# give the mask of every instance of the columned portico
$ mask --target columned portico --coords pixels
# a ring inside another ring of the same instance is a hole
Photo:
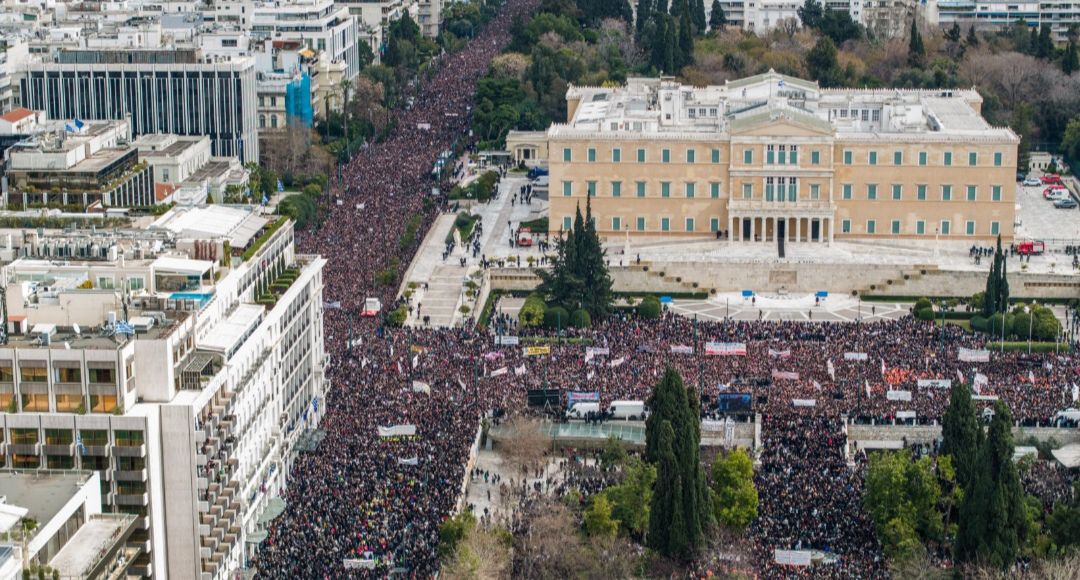
[[[832,243],[834,232],[834,214],[835,206],[828,202],[763,202],[752,200],[730,200],[728,206],[728,218],[729,242],[776,242],[780,236],[784,236],[786,242]]]

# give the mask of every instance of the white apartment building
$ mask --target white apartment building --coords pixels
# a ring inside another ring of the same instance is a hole
[[[131,569],[145,576],[205,580],[230,578],[243,566],[263,532],[259,519],[268,505],[278,504],[301,436],[317,426],[323,410],[325,356],[322,323],[322,257],[295,254],[291,221],[258,214],[256,208],[213,205],[171,210],[145,229],[109,231],[13,232],[0,242],[20,257],[4,268],[8,338],[0,347],[0,465],[20,469],[58,466],[98,472],[105,511],[134,514],[138,519],[131,541],[144,552]]]
[[[0,114],[6,113],[17,107],[12,88],[12,80],[16,73],[27,61],[29,57],[29,45],[23,37],[11,36],[0,37]]]
[[[359,74],[361,65],[357,43],[359,36],[359,26],[357,20],[351,17],[347,9],[337,5],[331,0],[294,0],[290,2],[256,3],[250,34],[254,42],[270,39],[277,41],[296,41],[313,50],[331,55],[332,59],[344,61],[348,66],[348,77],[352,78]]]
[[[374,54],[378,57],[385,38],[385,34],[390,23],[413,11],[415,0],[336,0],[336,4],[347,7],[350,13],[360,20],[362,26],[371,32],[369,43]]]
[[[932,12],[934,17],[932,21],[948,28],[955,22],[964,28],[973,25],[980,30],[998,30],[1012,25],[1018,20],[1022,20],[1032,27],[1040,27],[1044,24],[1049,25],[1053,37],[1056,42],[1066,42],[1069,26],[1080,24],[1080,3],[1072,0],[1048,0],[1021,2],[1008,2],[997,0],[929,0],[928,5],[928,12]]]
[[[822,0],[822,4],[826,9],[847,12],[853,20],[880,35],[887,37],[904,35],[917,9],[921,9],[920,3],[915,0]],[[731,26],[762,34],[787,24],[801,25],[797,11],[804,3],[802,0],[721,0],[720,3]],[[706,11],[711,10],[711,3],[706,1]]]
[[[442,13],[444,0],[418,0],[417,22],[423,35],[429,38],[434,38],[438,37],[439,32],[442,21]]]
[[[209,200],[215,203],[229,202],[230,190],[238,192],[247,188],[250,175],[236,157],[213,157],[209,137],[180,136],[168,134],[152,134],[139,137],[131,145],[138,150],[140,161],[148,165],[153,178],[155,189],[155,204],[174,202],[186,206],[204,204]]]

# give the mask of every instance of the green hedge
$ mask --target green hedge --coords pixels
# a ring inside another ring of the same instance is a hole
[[[276,231],[282,227],[290,218],[287,216],[281,216],[274,223],[264,230],[264,233],[243,252],[242,258],[245,262],[251,259],[266,241],[270,239]]]
[[[494,313],[494,307],[498,300],[503,295],[503,291],[497,290],[492,290],[486,299],[476,323],[476,327],[483,329],[487,328]]]
[[[955,311],[948,311],[944,313],[944,319],[949,320],[969,320],[975,317],[979,313],[972,311],[973,312]],[[939,312],[935,314],[937,318],[942,318],[943,314]]]
[[[567,309],[560,306],[553,306],[546,309],[544,315],[544,326],[550,329],[567,328],[570,324],[570,317]]]
[[[1059,352],[1068,352],[1069,348],[1067,343],[1042,342],[1031,342],[1031,352],[1036,353],[1052,353],[1056,350]],[[1028,342],[1007,342],[1003,343],[1005,352],[1028,352]],[[1000,352],[1002,349],[1002,342],[990,342],[986,344],[986,349],[992,352]]]

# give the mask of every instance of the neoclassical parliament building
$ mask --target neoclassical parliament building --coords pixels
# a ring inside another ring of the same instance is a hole
[[[718,231],[731,241],[829,242],[838,238],[972,239],[985,242],[1000,234],[1005,241],[1012,240],[1015,211],[1018,136],[1009,128],[991,126],[981,115],[982,98],[973,90],[823,89],[813,82],[769,72],[716,86],[692,87],[671,80],[632,78],[623,87],[571,87],[567,93],[567,123],[554,124],[545,132],[512,132],[506,145],[516,160],[548,162],[551,232],[569,228],[576,208],[589,195],[598,230],[606,236],[628,233],[632,236],[715,236]]]

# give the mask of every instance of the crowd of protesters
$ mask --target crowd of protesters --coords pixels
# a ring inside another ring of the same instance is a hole
[[[274,578],[383,577],[394,571],[430,578],[438,569],[439,526],[459,505],[470,447],[476,439],[481,415],[492,410],[523,410],[529,388],[598,391],[603,399],[645,399],[666,365],[673,365],[709,403],[725,392],[750,392],[756,411],[769,415],[761,475],[763,513],[753,531],[765,547],[817,547],[842,552],[846,577],[872,577],[882,568],[872,536],[853,507],[861,485],[837,463],[840,437],[834,423],[842,413],[888,422],[900,411],[914,411],[920,420],[940,419],[949,396],[946,389],[917,387],[918,379],[987,379],[980,393],[1005,399],[1018,419],[1046,422],[1069,398],[1078,367],[1072,355],[993,353],[988,363],[958,361],[957,348],[982,348],[980,339],[952,325],[942,329],[913,319],[845,325],[792,322],[701,322],[667,314],[652,322],[621,314],[585,330],[518,332],[549,339],[550,353],[527,357],[521,347],[494,346],[491,334],[471,329],[387,329],[379,318],[363,318],[358,315],[366,297],[376,296],[387,306],[395,302],[396,288],[378,282],[385,271],[399,279],[441,204],[432,196],[434,163],[465,133],[474,84],[507,41],[512,20],[535,10],[538,0],[507,0],[500,12],[462,50],[436,58],[431,74],[409,89],[412,106],[394,113],[394,128],[385,140],[365,148],[344,168],[321,229],[297,233],[301,251],[324,254],[330,261],[323,274],[327,307],[324,319],[330,387],[320,428],[326,435],[314,452],[300,452],[290,472],[286,511],[275,520],[255,562],[261,575]],[[745,343],[746,356],[705,356],[706,342]],[[793,411],[794,399],[816,401],[810,414],[832,418],[817,426]],[[602,483],[590,469],[571,480],[579,487],[595,491]],[[378,427],[415,425],[416,435],[380,436]],[[414,215],[424,218],[412,245],[400,242]],[[911,400],[892,399],[888,391],[909,391]],[[866,353],[866,360],[847,360],[847,352]],[[588,345],[608,350],[588,355]],[[504,329],[516,325],[502,317]]]

